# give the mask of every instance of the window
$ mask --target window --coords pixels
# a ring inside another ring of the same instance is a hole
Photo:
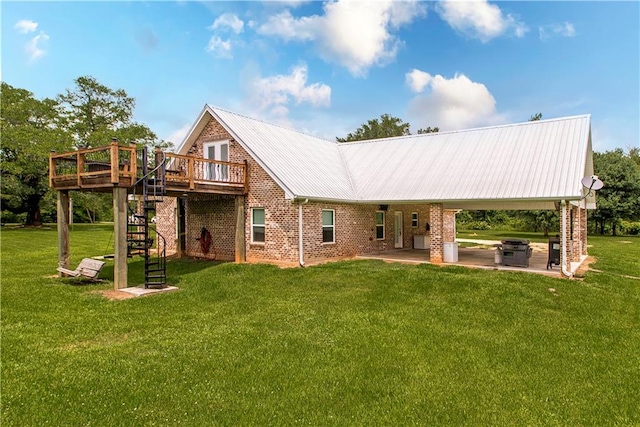
[[[253,208],[251,218],[251,243],[265,243],[265,212],[264,208]]]
[[[412,212],[411,221],[411,227],[413,228],[417,228],[419,225],[419,216],[418,212]]]
[[[383,211],[376,211],[376,239],[381,240],[385,239],[385,212]]]
[[[322,210],[322,243],[335,243],[335,210]]]

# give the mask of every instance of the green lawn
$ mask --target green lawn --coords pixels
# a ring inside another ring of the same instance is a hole
[[[94,291],[112,289],[112,283],[83,285],[54,277],[57,258],[56,229],[3,229],[1,233],[1,426],[260,425],[640,425],[640,280],[625,276],[640,276],[640,238],[590,238],[590,253],[599,259],[582,282],[528,274],[425,265],[404,265],[370,261],[337,262],[303,269],[281,269],[265,265],[240,265],[175,259],[168,264],[169,278],[181,291],[143,298],[109,301]],[[72,266],[84,257],[110,253],[111,226],[74,225],[71,235]],[[142,282],[142,261],[130,260],[130,281]],[[113,264],[110,260],[100,276],[112,280]]]

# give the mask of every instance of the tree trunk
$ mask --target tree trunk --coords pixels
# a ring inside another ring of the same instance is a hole
[[[612,234],[613,236],[617,236],[616,223],[616,222],[615,220],[612,224]]]
[[[42,218],[40,208],[40,201],[42,197],[41,195],[32,195],[27,198],[26,202],[27,206],[27,215],[25,225],[28,226],[42,226]]]

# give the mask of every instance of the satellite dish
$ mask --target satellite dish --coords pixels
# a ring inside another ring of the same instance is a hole
[[[594,176],[587,176],[583,178],[582,178],[581,182],[584,187],[588,189],[589,193],[592,190],[597,191],[601,189],[604,185],[603,183],[597,176],[593,175]]]

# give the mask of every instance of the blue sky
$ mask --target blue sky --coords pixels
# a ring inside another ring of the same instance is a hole
[[[539,111],[547,118],[591,113],[594,151],[640,146],[640,2],[524,2],[450,1],[434,2],[390,1],[350,2],[341,0],[333,2],[206,2],[190,1],[136,2],[1,2],[1,78],[11,85],[32,91],[37,98],[52,97],[73,86],[73,79],[89,74],[113,89],[121,88],[136,99],[135,120],[147,125],[161,138],[179,143],[206,103],[329,138],[346,135],[367,120],[388,113],[410,122],[414,134],[419,127],[436,126],[448,130],[525,121]]]

